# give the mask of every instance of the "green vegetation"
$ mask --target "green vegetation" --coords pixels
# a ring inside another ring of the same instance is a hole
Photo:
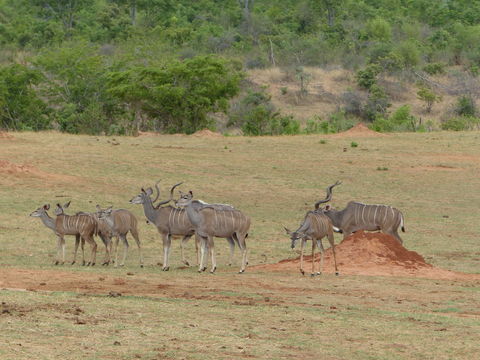
[[[378,117],[387,118],[391,94],[382,81],[387,76],[418,81],[418,71],[430,76],[445,74],[451,66],[472,78],[478,75],[480,52],[477,45],[480,40],[480,1],[454,0],[444,3],[423,0],[408,2],[384,0],[343,1],[317,0],[292,1],[203,0],[193,2],[185,0],[78,0],[67,3],[55,0],[0,0],[0,127],[8,129],[58,129],[65,132],[100,134],[127,134],[142,130],[191,133],[203,127],[216,128],[214,112],[231,112],[237,93],[258,92],[249,82],[242,82],[245,70],[275,66],[295,69],[294,75],[300,87],[299,96],[308,100],[311,75],[304,67],[340,66],[356,72],[359,89],[367,89],[368,95],[356,112],[344,111],[355,120],[374,122]],[[251,134],[268,134],[313,132],[296,124],[297,120],[276,114],[278,110],[254,109],[245,126],[234,119],[228,122]],[[428,112],[441,99],[425,92],[425,87],[418,96],[426,102]],[[461,96],[472,97],[473,105],[476,95],[467,88]],[[463,106],[460,116],[475,116]],[[294,93],[283,87],[279,90],[286,96]]]

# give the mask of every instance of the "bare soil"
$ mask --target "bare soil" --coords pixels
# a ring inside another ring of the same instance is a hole
[[[4,174],[11,175],[18,177],[35,177],[45,179],[57,180],[62,181],[71,181],[76,179],[74,176],[57,174],[48,173],[41,170],[33,166],[24,164],[16,164],[11,162],[7,160],[0,160],[0,174]]]
[[[209,138],[213,138],[222,137],[222,134],[208,130],[209,129],[202,129],[204,130],[200,130],[191,135],[192,136],[196,137]]]
[[[380,137],[389,136],[386,134],[380,133],[372,130],[362,123],[359,123],[347,131],[336,134],[329,135],[332,137],[344,138],[353,137]]]
[[[480,279],[480,275],[456,272],[437,268],[427,263],[421,255],[414,251],[409,251],[393,237],[382,233],[367,233],[363,231],[358,231],[345,239],[335,247],[338,267],[341,274],[348,275],[397,276],[417,277],[435,279],[466,280],[470,279],[475,280]],[[258,265],[253,268],[269,271],[298,271],[300,267],[300,257],[295,259],[283,260],[275,264]],[[323,272],[334,273],[333,251],[329,248],[325,253]],[[304,270],[311,271],[311,256],[304,256]],[[314,261],[320,261],[320,254],[318,254]]]
[[[8,133],[9,132],[0,131],[0,139],[5,139],[10,140],[14,139],[14,136]]]

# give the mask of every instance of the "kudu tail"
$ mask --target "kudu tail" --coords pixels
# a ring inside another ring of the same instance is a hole
[[[404,219],[403,215],[404,214],[400,213],[401,220],[400,224],[402,232],[405,232]]]

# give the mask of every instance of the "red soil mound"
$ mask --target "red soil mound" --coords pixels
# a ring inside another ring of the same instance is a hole
[[[480,275],[459,273],[436,268],[425,262],[424,258],[416,252],[407,250],[396,240],[391,236],[381,233],[367,233],[359,231],[347,238],[336,246],[337,263],[340,274],[355,275],[390,276],[409,276],[439,279],[480,279]],[[270,271],[299,271],[301,261],[297,258],[289,260],[283,260],[276,264],[260,265],[254,268]],[[323,272],[334,273],[333,253],[329,248],[325,253]],[[311,256],[304,256],[304,269],[308,274],[311,270]],[[319,260],[320,254],[315,260]]]
[[[330,135],[333,137],[378,137],[387,136],[386,134],[380,133],[372,130],[362,123],[360,123],[346,131],[341,133]]]
[[[192,135],[192,136],[199,137],[205,137],[209,138],[216,137],[222,137],[222,134],[215,132],[213,132],[207,129],[203,129],[198,131],[193,134]]]
[[[33,166],[27,165],[20,165],[10,162],[7,160],[0,160],[0,174],[6,174],[16,176],[27,176],[36,177],[44,179],[50,179],[55,180],[66,181],[79,180],[74,177],[67,175],[51,174],[38,169]]]

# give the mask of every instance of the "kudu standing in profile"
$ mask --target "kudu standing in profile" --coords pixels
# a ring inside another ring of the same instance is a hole
[[[301,238],[300,272],[304,275],[305,273],[303,269],[303,256],[305,243],[308,239],[312,239],[312,265],[311,276],[315,276],[315,249],[317,245],[321,253],[321,258],[317,275],[321,274],[323,268],[324,256],[324,250],[322,240],[326,235],[332,249],[334,261],[335,275],[339,275],[336,259],[333,230],[333,226],[331,220],[321,212],[315,211],[308,211],[302,223],[298,229],[293,232],[286,228],[285,227],[286,232],[291,238],[291,248],[294,249],[297,241]]]
[[[130,232],[134,238],[138,246],[140,262],[140,266],[143,267],[143,259],[140,241],[138,234],[136,217],[129,211],[125,209],[120,209],[112,210],[111,207],[103,209],[98,205],[96,207],[97,211],[95,215],[100,223],[104,223],[108,228],[110,235],[109,242],[111,251],[112,236],[116,236],[115,247],[115,256],[114,267],[118,266],[118,247],[119,239],[122,239],[124,249],[122,262],[119,265],[124,267],[129,245],[127,239],[128,232]]]
[[[157,193],[156,198],[152,201],[151,196],[153,192],[152,188],[141,189],[141,193],[130,200],[130,204],[143,204],[144,213],[150,223],[154,224],[162,237],[163,245],[163,264],[162,271],[169,271],[169,259],[172,235],[178,235],[183,236],[181,244],[181,250],[182,262],[189,267],[189,262],[185,259],[184,252],[184,246],[195,233],[195,229],[186,214],[185,210],[175,208],[171,206],[161,206],[169,203],[173,198],[174,189],[182,183],[174,185],[171,189],[169,199],[161,201],[156,205],[153,204],[159,199],[160,191],[158,187],[159,180],[155,185]],[[197,261],[198,259],[198,248],[197,250]]]
[[[38,217],[42,220],[43,224],[54,232],[58,236],[56,229],[56,224],[55,219],[51,218],[48,213],[50,206],[49,204],[45,204],[34,211],[29,215],[32,217]],[[62,246],[60,237],[58,237],[57,252],[57,258],[54,265],[58,265],[60,262],[60,250],[65,251],[65,245]],[[76,242],[80,242],[80,234],[75,234]],[[74,253],[74,260],[72,264],[75,262],[76,253]]]
[[[399,226],[405,233],[403,214],[396,208],[386,205],[369,205],[353,201],[349,202],[343,210],[338,211],[328,205],[320,209],[320,204],[329,202],[332,198],[332,189],[336,186],[342,183],[338,181],[327,188],[327,195],[325,199],[317,201],[315,204],[316,211],[321,211],[332,220],[333,226],[341,230],[344,235],[344,239],[351,234],[359,230],[374,231],[380,231],[392,236],[401,243],[404,243],[397,231]]]
[[[90,261],[87,265],[95,266],[96,252],[97,245],[93,238],[97,231],[97,223],[93,216],[86,214],[81,214],[70,216],[64,214],[64,208],[66,208],[70,205],[70,201],[62,207],[59,203],[55,211],[56,219],[51,218],[47,212],[50,207],[48,204],[39,208],[29,215],[35,217],[40,217],[43,223],[48,227],[53,230],[58,237],[57,250],[57,258],[54,265],[64,264],[65,260],[65,244],[64,235],[75,235],[77,243],[81,239],[88,242],[92,248],[91,257]],[[75,252],[72,264],[76,262],[76,250]]]
[[[188,194],[181,193],[180,199],[176,202],[176,206],[185,207],[188,217],[195,228],[196,235],[202,239],[201,256],[199,272],[205,270],[207,266],[204,266],[205,250],[208,243],[208,249],[210,253],[212,264],[211,273],[215,272],[216,268],[216,263],[213,237],[227,238],[231,242],[236,241],[242,253],[242,264],[239,272],[244,273],[247,262],[247,255],[246,240],[251,222],[249,217],[245,215],[240,211],[228,205],[216,204],[207,204],[198,200],[193,200],[193,194],[191,190]]]

